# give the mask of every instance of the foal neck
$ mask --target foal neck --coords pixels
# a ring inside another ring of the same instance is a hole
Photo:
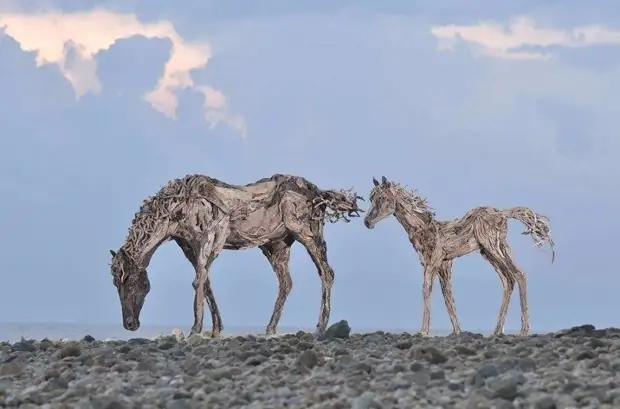
[[[409,232],[427,228],[430,227],[434,218],[430,213],[426,212],[422,213],[414,211],[404,203],[400,202],[397,202],[396,209],[394,215],[402,226]]]

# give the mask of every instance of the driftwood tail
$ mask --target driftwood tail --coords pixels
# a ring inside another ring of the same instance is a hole
[[[526,230],[522,234],[531,236],[535,246],[537,247],[541,247],[546,243],[548,243],[552,252],[552,263],[554,262],[555,256],[555,244],[550,234],[550,227],[549,220],[547,217],[537,213],[531,209],[526,207],[516,207],[504,210],[506,216],[520,221],[526,226]]]

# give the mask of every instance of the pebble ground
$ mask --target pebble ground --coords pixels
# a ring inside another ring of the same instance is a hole
[[[499,409],[522,408],[550,409],[557,408],[620,408],[620,328],[596,329],[589,324],[559,332],[526,337],[506,336],[494,339],[471,333],[464,333],[458,336],[421,338],[414,335],[377,332],[360,335],[343,334],[318,341],[311,334],[301,333],[269,338],[252,336],[237,337],[214,340],[197,336],[186,339],[179,333],[154,339],[133,339],[126,341],[99,341],[87,336],[81,341],[22,340],[16,343],[0,343],[0,407],[41,408],[94,408],[98,409],[149,408],[187,409],[192,408],[226,409],[241,408],[328,408],[339,409],[426,408]]]

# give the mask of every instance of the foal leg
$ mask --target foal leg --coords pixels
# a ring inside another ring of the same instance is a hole
[[[275,303],[273,312],[266,330],[266,335],[271,335],[275,334],[278,323],[280,319],[285,302],[292,289],[292,280],[289,268],[289,264],[291,248],[294,243],[294,239],[291,235],[283,240],[272,242],[259,247],[263,253],[267,258],[271,265],[278,279],[278,295]]]
[[[505,257],[504,261],[507,266],[512,272],[516,280],[519,292],[521,315],[521,324],[520,335],[524,336],[528,335],[530,327],[529,320],[527,297],[527,293],[526,274],[517,267],[513,259],[511,250],[507,242],[503,241],[500,245],[500,248]]]
[[[493,266],[502,282],[503,290],[503,296],[496,326],[493,335],[497,336],[503,333],[505,321],[511,296],[515,285],[515,278],[512,272],[505,263],[504,257],[498,246],[493,246],[488,243],[481,243],[482,248],[480,252],[483,258],[484,258]]]
[[[420,332],[421,336],[428,336],[430,328],[430,314],[431,312],[430,307],[432,294],[434,283],[434,272],[427,268],[425,268],[423,278],[423,300],[424,306],[422,324],[422,328]]]
[[[428,336],[430,328],[430,315],[431,311],[430,307],[435,275],[439,273],[440,269],[444,262],[444,254],[439,250],[435,250],[427,263],[424,263],[424,271],[423,296],[424,304],[423,321],[421,335]]]
[[[438,275],[441,288],[448,314],[450,318],[453,329],[453,334],[460,334],[460,327],[457,316],[454,298],[452,292],[451,278],[452,274],[452,267],[453,261],[449,260],[442,263],[438,271]]]

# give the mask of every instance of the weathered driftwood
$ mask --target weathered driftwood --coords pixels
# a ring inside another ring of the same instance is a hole
[[[333,222],[360,215],[356,199],[362,199],[350,190],[322,190],[302,177],[278,174],[244,186],[231,185],[204,175],[195,174],[172,180],[153,196],[146,199],[133,220],[126,240],[118,252],[110,251],[112,258],[111,267],[114,285],[117,287],[121,303],[124,328],[133,332],[140,327],[139,316],[146,295],[151,288],[146,269],[155,251],[164,241],[175,240],[195,269],[196,277],[192,284],[195,290],[193,333],[200,333],[203,327],[204,305],[205,298],[212,316],[212,336],[217,337],[223,329],[220,313],[210,283],[209,268],[222,249],[236,250],[259,247],[270,263],[279,281],[279,290],[273,313],[266,330],[267,334],[274,334],[286,300],[293,286],[289,270],[290,249],[294,242],[300,242],[306,249],[317,268],[322,282],[322,302],[316,331],[322,334],[329,320],[331,290],[335,275],[327,260],[327,250],[323,232],[325,220]]]
[[[546,217],[536,213],[527,207],[516,207],[503,210],[491,207],[476,207],[467,212],[463,217],[450,221],[440,221],[435,219],[435,212],[427,204],[426,200],[415,192],[389,181],[383,176],[381,184],[373,177],[374,186],[370,194],[370,208],[363,222],[370,230],[381,220],[393,214],[407,233],[410,241],[417,252],[424,270],[423,298],[424,306],[422,334],[428,335],[430,324],[430,302],[435,275],[439,281],[454,333],[460,332],[451,285],[452,263],[455,258],[477,251],[493,266],[502,281],[503,289],[503,298],[494,335],[502,333],[510,299],[516,281],[519,289],[521,312],[521,334],[526,335],[530,329],[526,291],[526,274],[518,268],[513,260],[507,240],[507,218],[519,219],[526,227],[526,231],[521,234],[530,234],[538,248],[547,241],[552,249],[552,263],[555,257],[554,243],[550,236],[549,221]]]

